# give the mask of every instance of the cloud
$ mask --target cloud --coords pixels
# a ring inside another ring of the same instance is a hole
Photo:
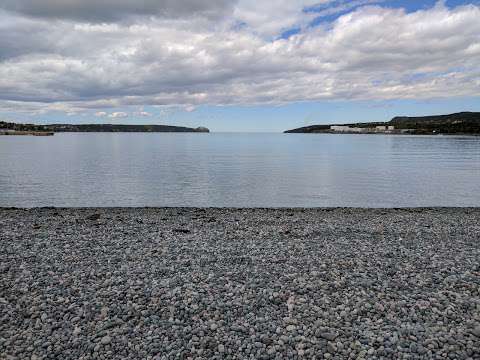
[[[272,104],[330,99],[387,99],[478,96],[480,90],[480,6],[471,5],[448,8],[442,5],[410,13],[382,6],[360,6],[330,22],[314,27],[305,27],[297,34],[285,39],[278,36],[285,28],[308,23],[311,14],[304,12],[305,7],[319,5],[318,1],[277,1],[278,13],[271,4],[240,0],[231,11],[219,10],[225,17],[206,26],[198,12],[172,7],[157,14],[172,14],[169,18],[157,16],[132,23],[87,23],[62,15],[67,20],[51,21],[33,13],[34,2],[18,1],[19,6],[29,4],[33,7],[15,8],[16,12],[0,12],[0,111],[36,113],[50,111],[81,112],[89,109],[99,113],[118,108],[135,110],[143,106],[194,108],[199,105]],[[320,11],[336,8],[338,2],[324,1]],[[270,16],[255,19],[254,8]],[[14,3],[7,0],[0,5],[11,10]],[[66,4],[78,3],[72,0],[60,3],[64,13]],[[244,21],[245,26],[230,26]],[[97,6],[88,0],[85,5]],[[133,13],[126,6],[125,14]],[[222,10],[228,6],[222,2]]]
[[[123,118],[128,117],[128,114],[125,112],[114,112],[110,114],[107,116],[110,118]]]
[[[341,0],[341,1],[325,4],[315,4],[317,5],[306,9],[306,11],[314,15],[317,19],[324,17],[338,14],[360,6],[372,4],[377,4],[387,1],[385,0]]]
[[[114,112],[110,114],[107,116],[110,118],[123,118],[128,117],[128,114],[124,112]]]
[[[119,21],[137,16],[151,16],[173,18],[193,16],[200,16],[216,18],[221,16],[226,12],[232,9],[233,1],[223,0],[143,0],[141,1],[135,0],[43,0],[2,0],[0,7],[6,10],[15,12],[32,17],[60,19],[68,19],[85,22],[99,23]]]
[[[323,4],[333,2],[329,0],[320,1],[316,0],[278,0],[274,2],[267,1],[247,0],[241,0],[235,8],[234,13],[235,19],[249,27],[255,32],[264,36],[274,36],[283,31],[296,26],[304,26],[316,16],[313,14],[308,14],[303,11],[307,7],[317,4]]]
[[[184,110],[187,112],[194,112],[196,109],[196,107],[191,105],[188,105],[184,107]]]
[[[146,117],[151,117],[152,115],[152,113],[144,111],[139,111],[134,113],[135,116]]]
[[[119,118],[123,118],[128,117],[128,113],[124,112],[114,112],[110,113],[110,114],[104,111],[99,111],[94,113],[94,116],[99,117]]]

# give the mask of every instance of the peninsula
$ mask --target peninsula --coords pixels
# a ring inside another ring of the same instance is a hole
[[[40,125],[32,124],[10,123],[0,121],[0,133],[7,135],[18,135],[29,132],[38,134],[43,132],[45,133],[68,132],[173,132],[208,133],[210,129],[203,127],[191,128],[187,127],[164,125],[133,125],[111,124],[56,124]]]
[[[474,135],[480,135],[480,112],[460,112],[455,114],[415,117],[395,117],[388,122],[352,123],[346,124],[313,125],[285,131],[285,133],[334,133],[387,134],[441,134]]]

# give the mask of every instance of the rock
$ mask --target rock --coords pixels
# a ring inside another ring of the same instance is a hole
[[[112,339],[111,338],[111,337],[107,335],[103,337],[102,336],[101,343],[104,345],[110,344]]]
[[[189,229],[181,228],[177,228],[172,230],[174,231],[172,232],[187,234],[191,232]]]
[[[332,359],[475,358],[480,331],[475,313],[480,307],[477,297],[480,243],[470,240],[480,238],[480,209],[386,209],[183,209],[161,208],[129,209],[58,209],[59,216],[51,216],[48,209],[5,210],[0,207],[0,253],[5,255],[0,266],[4,290],[0,296],[0,358],[30,359],[33,353],[39,359],[109,359],[113,357],[162,359],[181,358],[221,359],[328,358]],[[103,225],[84,219],[91,214],[99,214]],[[173,229],[189,229],[195,236],[177,234]],[[36,222],[42,225],[41,232],[31,228]],[[291,228],[291,234],[281,232]]]
[[[327,349],[330,354],[334,354],[336,351],[337,350],[334,344],[330,342],[327,345]]]
[[[100,219],[101,217],[102,216],[98,213],[93,213],[95,214],[92,214],[86,217],[86,219],[92,221],[96,221]]]
[[[295,330],[296,330],[296,326],[294,325],[288,325],[286,328],[287,331],[291,332]]]
[[[102,307],[100,314],[101,318],[106,318],[108,314],[109,309],[107,308],[109,307]]]
[[[477,337],[480,337],[480,325],[475,326],[472,330],[471,333]]]
[[[320,332],[320,337],[321,337],[327,340],[332,341],[336,339],[337,335],[335,333],[329,332],[322,332],[321,334]]]

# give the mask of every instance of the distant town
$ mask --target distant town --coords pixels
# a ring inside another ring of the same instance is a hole
[[[329,129],[333,132],[348,133],[389,133],[387,134],[396,133],[404,133],[410,131],[409,129],[398,129],[396,130],[394,126],[387,126],[383,125],[372,127],[353,127],[346,125],[332,125]]]
[[[451,134],[464,135],[480,135],[480,112],[462,112],[453,114],[415,117],[395,117],[388,122],[357,123],[349,124],[341,124],[313,125],[285,131],[285,133],[325,133],[348,134],[403,134],[426,135]]]

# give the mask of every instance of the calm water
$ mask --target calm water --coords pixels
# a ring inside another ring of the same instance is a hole
[[[190,206],[213,207],[302,207],[333,206],[374,207],[436,206],[480,206],[480,137],[414,136],[287,134],[57,134],[53,137],[0,137],[0,206]]]

